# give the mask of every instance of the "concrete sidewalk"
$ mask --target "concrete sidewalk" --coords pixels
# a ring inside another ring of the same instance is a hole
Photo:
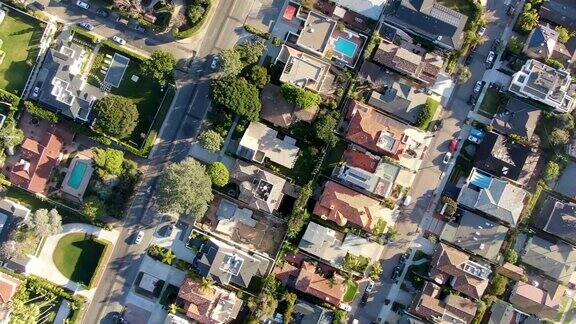
[[[26,266],[25,274],[33,274],[46,279],[58,285],[66,288],[90,300],[91,300],[96,290],[96,287],[89,289],[82,285],[72,281],[63,275],[54,264],[52,256],[59,240],[64,236],[71,233],[84,233],[92,235],[99,239],[107,241],[112,245],[108,250],[110,254],[119,236],[120,232],[116,230],[109,231],[93,225],[81,223],[63,224],[61,233],[46,238],[40,254],[36,257],[32,256],[30,261]],[[105,269],[101,268],[101,272]]]

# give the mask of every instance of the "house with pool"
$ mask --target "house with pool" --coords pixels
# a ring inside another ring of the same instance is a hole
[[[71,161],[61,186],[61,190],[66,198],[72,201],[81,202],[93,172],[92,159],[84,154],[77,154]]]

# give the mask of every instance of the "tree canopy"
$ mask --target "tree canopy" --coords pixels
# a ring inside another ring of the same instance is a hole
[[[335,130],[337,126],[339,117],[339,114],[336,110],[321,116],[315,121],[314,126],[314,132],[316,137],[320,140],[327,144],[331,147],[334,147],[338,141],[338,138],[335,133]]]
[[[319,95],[315,93],[287,83],[284,83],[281,87],[281,91],[286,101],[296,106],[301,109],[308,109],[318,105],[320,103],[321,99]]]
[[[559,176],[560,172],[560,168],[559,164],[553,161],[549,161],[546,166],[543,172],[542,177],[545,181],[550,181],[555,179]]]
[[[229,172],[228,168],[221,162],[215,161],[217,162],[212,163],[207,169],[207,173],[211,178],[213,184],[220,187],[224,186],[228,184],[230,175]]]
[[[248,73],[247,77],[250,82],[260,89],[264,88],[269,82],[270,80],[267,69],[265,67],[258,65],[254,65],[250,70]]]
[[[32,215],[30,222],[30,227],[37,235],[41,237],[50,236],[58,233],[62,230],[61,223],[61,217],[56,209],[52,209],[49,211],[46,209],[40,209],[35,211]]]
[[[176,64],[176,60],[173,54],[169,52],[161,51],[154,51],[151,55],[149,59],[145,60],[140,66],[141,72],[145,75],[150,77],[156,80],[162,86],[166,84],[166,82],[170,81],[172,77],[172,74]]]
[[[139,114],[137,107],[131,99],[116,95],[108,95],[96,101],[95,110],[97,113],[97,118],[95,124],[95,129],[112,136],[121,139],[125,138],[131,135],[138,122]]]
[[[159,177],[157,188],[157,203],[160,211],[166,213],[173,213],[184,214],[194,218],[197,216],[201,216],[206,212],[208,205],[213,199],[213,195],[211,189],[211,178],[206,172],[205,167],[193,158],[189,158],[181,162],[172,164],[167,167]]]
[[[220,70],[228,75],[238,75],[244,66],[241,60],[240,53],[234,49],[227,49],[220,51],[219,55],[220,63]]]
[[[97,197],[93,195],[83,199],[82,211],[89,219],[93,221],[105,215],[106,213],[106,207],[103,201]]]
[[[207,150],[212,152],[216,152],[220,150],[221,147],[224,140],[220,134],[213,130],[209,129],[204,131],[199,135],[198,139],[201,147]]]
[[[21,144],[24,140],[24,134],[22,130],[17,127],[14,122],[6,122],[6,125],[0,129],[0,137],[5,147],[13,147]]]
[[[93,159],[94,163],[98,168],[97,172],[100,177],[104,178],[108,175],[120,175],[123,170],[124,154],[122,151],[110,148],[95,148],[93,151],[94,154]]]
[[[558,41],[562,43],[565,43],[569,41],[571,37],[572,37],[575,35],[566,28],[562,26],[558,26],[554,29],[558,32]]]
[[[212,98],[216,104],[221,105],[233,112],[253,121],[259,119],[261,108],[261,104],[258,89],[244,78],[224,77],[214,81],[212,85]]]
[[[244,44],[238,45],[233,49],[238,52],[241,60],[244,64],[244,66],[256,63],[262,55],[266,49],[266,45],[261,41],[257,41],[253,42],[248,42]]]

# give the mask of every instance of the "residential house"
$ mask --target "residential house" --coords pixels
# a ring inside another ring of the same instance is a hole
[[[526,102],[513,97],[510,97],[505,107],[500,110],[499,113],[495,115],[492,121],[492,125],[495,130],[503,134],[508,135],[515,134],[527,139],[531,139],[541,115],[542,110]]]
[[[563,201],[553,196],[548,196],[540,207],[540,213],[539,217],[535,217],[535,226],[572,244],[576,246],[576,204],[569,202]]]
[[[570,70],[573,75],[576,71],[574,63],[576,59],[576,37],[572,37],[565,43],[557,42],[557,43],[551,58],[561,63],[565,68]]]
[[[337,24],[333,19],[326,17],[315,11],[311,11],[307,16],[304,24],[304,28],[301,30],[296,43],[299,47],[303,48],[316,54],[323,57],[329,46],[331,36]]]
[[[527,281],[527,277],[526,272],[522,267],[516,265],[509,262],[505,262],[505,263],[497,268],[497,273],[501,274],[502,275],[515,281]]]
[[[385,18],[386,22],[404,30],[417,36],[425,38],[431,41],[440,48],[450,50],[459,50],[462,46],[464,39],[464,30],[468,17],[465,15],[442,5],[434,0],[391,0],[389,5],[391,9],[391,13]]]
[[[336,267],[341,267],[345,257],[349,253],[355,256],[362,256],[372,261],[378,260],[383,250],[383,246],[377,243],[358,236],[352,233],[345,234],[318,224],[314,222],[310,222],[298,246],[299,250],[303,251],[320,259],[324,262]]]
[[[523,189],[507,181],[492,176],[475,168],[474,167],[462,188],[457,199],[459,204],[480,212],[506,223],[514,227],[518,224],[519,218],[524,206],[524,201],[528,193]]]
[[[436,247],[431,264],[430,276],[437,284],[449,284],[452,288],[473,299],[480,299],[488,285],[489,281],[489,277],[492,272],[490,268],[487,264],[482,264],[478,261],[471,260],[469,255],[443,243],[439,243]]]
[[[65,146],[72,142],[72,136],[54,125],[51,125],[46,132],[41,134],[39,138],[26,137],[24,141],[17,152],[13,163],[9,163],[7,177],[14,184],[35,193],[45,193],[51,176],[53,171],[62,159]]]
[[[415,87],[405,80],[395,81],[382,92],[372,91],[368,104],[392,115],[412,125],[416,124],[418,117],[424,106],[429,96],[423,91]]]
[[[295,324],[327,324],[331,323],[332,319],[332,314],[329,310],[317,305],[298,299],[294,305],[294,318]]]
[[[332,275],[332,279],[330,279],[320,272],[314,264],[308,261],[302,261],[296,264],[285,261],[281,267],[276,267],[274,271],[277,279],[285,285],[301,292],[315,297],[322,301],[333,305],[337,307],[342,303],[346,288],[343,277],[335,273]]]
[[[400,165],[413,171],[418,170],[422,158],[427,149],[426,133],[389,117],[379,112],[374,108],[357,101],[351,100],[348,104],[348,109],[344,126],[346,139],[375,153],[381,155],[386,155],[398,161]]]
[[[428,87],[432,87],[436,82],[437,78],[443,67],[444,61],[441,56],[431,53],[416,53],[410,49],[399,46],[393,43],[381,42],[373,57],[373,61],[422,83]]]
[[[61,36],[57,41],[56,47],[48,50],[45,57],[37,78],[37,83],[40,89],[37,98],[38,102],[56,112],[73,119],[83,122],[87,122],[92,118],[91,114],[93,103],[104,94],[97,88],[87,83],[88,76],[82,73],[82,64],[89,54],[83,47],[77,44],[67,42],[65,36]]]
[[[563,169],[561,174],[559,178],[556,182],[554,189],[555,191],[560,193],[563,195],[572,199],[576,199],[576,187],[574,184],[574,179],[576,179],[576,163],[571,161],[570,161],[567,166]]]
[[[267,275],[270,265],[269,260],[257,254],[246,252],[214,238],[209,238],[201,247],[196,256],[193,263],[198,273],[202,276],[209,277],[218,283],[225,285],[230,284],[245,288],[248,287],[252,278],[256,276],[261,277]]]
[[[373,85],[377,87],[386,87],[391,86],[395,81],[395,76],[397,75],[386,68],[373,62],[368,60],[364,60],[358,73],[358,77],[362,80],[368,82]]]
[[[493,302],[488,314],[486,314],[490,316],[486,324],[539,324],[542,322],[534,316],[529,316],[515,309],[513,305],[499,299],[498,299]]]
[[[275,61],[276,62],[280,61],[285,64],[280,77],[281,82],[287,83],[311,90],[315,92],[321,92],[324,81],[329,72],[330,67],[329,63],[288,46],[282,45],[281,49]]]
[[[545,275],[559,282],[564,283],[572,282],[572,278],[576,267],[576,250],[570,245],[560,242],[554,243],[537,236],[532,236],[527,242],[521,259],[523,263],[531,267]]]
[[[475,302],[455,294],[447,294],[442,293],[442,289],[434,283],[427,281],[424,286],[422,291],[418,297],[413,299],[410,309],[411,313],[427,321],[435,323],[471,323],[476,314],[477,306]]]
[[[26,207],[23,206],[18,203],[8,199],[2,199],[0,202],[0,242],[4,241],[9,233],[11,225],[15,223],[21,222],[25,222],[28,218],[31,211]]]
[[[21,283],[19,280],[9,275],[4,273],[0,273],[0,324],[8,324],[10,321],[11,304],[12,300],[18,289]]]
[[[301,121],[310,123],[314,120],[319,110],[318,106],[302,109],[298,108],[294,104],[287,102],[281,92],[281,87],[273,84],[269,84],[264,87],[261,93],[262,108],[261,113],[261,118],[275,126],[287,129],[296,122]]]
[[[531,59],[524,64],[521,70],[515,73],[509,88],[509,91],[521,97],[528,98],[541,102],[553,108],[560,113],[566,113],[572,111],[574,104],[571,91],[569,89],[572,79],[569,72],[551,67],[536,60]]]
[[[316,203],[313,213],[324,219],[334,222],[340,226],[352,225],[360,228],[367,232],[371,232],[380,220],[391,226],[394,222],[392,218],[392,211],[384,207],[379,201],[359,193],[342,185],[332,181],[327,181],[324,187],[323,192]]]
[[[272,162],[290,169],[293,168],[298,156],[299,149],[296,145],[296,141],[294,138],[280,134],[276,131],[259,122],[251,122],[241,139],[236,152],[237,155],[246,159],[262,164],[267,159]]]
[[[236,296],[234,292],[228,291],[214,285],[208,288],[203,287],[199,279],[194,279],[187,277],[181,285],[178,295],[178,299],[182,305],[182,309],[191,320],[206,324],[227,323],[236,318],[242,305],[242,300]]]
[[[521,311],[526,313],[535,315],[541,319],[556,320],[560,310],[562,301],[566,290],[562,285],[556,284],[548,284],[553,287],[540,287],[522,282],[517,282],[512,290],[509,300],[513,305]],[[544,288],[549,288],[550,291],[545,290]]]
[[[239,186],[239,194],[237,199],[245,203],[254,209],[270,213],[276,211],[280,205],[284,196],[283,190],[286,184],[285,179],[254,165],[238,160],[237,159],[235,167],[231,171],[231,181]]]
[[[388,0],[334,0],[335,4],[353,11],[373,20],[378,21],[383,10]]]
[[[502,178],[506,178],[514,181],[519,180],[522,175],[524,166],[528,158],[531,153],[531,149],[507,137],[497,134],[493,132],[485,133],[484,138],[477,148],[474,158],[474,166],[479,169],[483,170],[494,176]]]
[[[183,316],[178,315],[176,314],[168,313],[163,323],[166,324],[191,324],[191,323],[188,319]]]
[[[574,4],[572,0],[549,0],[543,2],[539,12],[540,18],[553,24],[563,26],[573,31],[576,30],[576,8],[572,5]]]
[[[454,223],[446,223],[442,232],[440,238],[476,255],[478,255],[492,261],[497,261],[500,249],[506,237],[508,228],[495,222],[493,222],[470,211],[459,209],[457,216],[460,220],[458,224]]]
[[[553,29],[550,25],[544,24],[538,24],[530,33],[525,43],[523,50],[524,54],[530,58],[543,61],[547,59],[551,58],[555,48],[558,41],[558,32]]]

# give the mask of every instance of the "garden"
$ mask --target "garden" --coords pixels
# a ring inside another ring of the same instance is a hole
[[[174,36],[181,39],[190,37],[197,33],[204,25],[210,12],[212,5],[211,0],[186,0],[186,9],[185,18],[181,21],[179,23],[175,31],[174,32]]]
[[[105,259],[109,244],[104,241],[96,239],[85,233],[71,233],[64,236],[59,240],[53,253],[53,262],[61,273],[70,280],[84,285],[88,287],[93,287],[98,275],[98,269],[103,259]]]
[[[501,107],[505,106],[509,99],[509,95],[501,92],[497,89],[492,87],[489,87],[486,92],[482,102],[479,108],[479,112],[489,118],[491,118],[495,115],[500,111]]]
[[[0,24],[0,88],[15,94],[20,94],[23,89],[39,51],[40,40],[42,36],[44,27],[44,23],[4,6],[3,9],[7,12],[3,20]]]

